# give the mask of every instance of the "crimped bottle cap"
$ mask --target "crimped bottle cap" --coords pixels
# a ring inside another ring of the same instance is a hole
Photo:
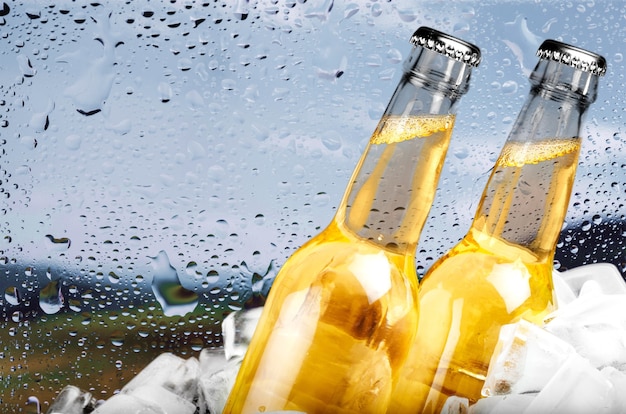
[[[605,58],[595,53],[570,45],[554,40],[549,39],[544,41],[539,48],[536,55],[541,59],[555,61],[595,75],[602,76],[606,73],[607,65]]]
[[[475,67],[479,65],[481,58],[480,50],[477,46],[437,30],[427,27],[420,27],[415,31],[410,40],[413,45],[422,47],[447,56],[455,60],[460,61],[471,66]]]

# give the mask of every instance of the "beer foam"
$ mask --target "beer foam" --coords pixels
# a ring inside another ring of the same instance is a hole
[[[438,132],[451,131],[453,127],[455,119],[455,115],[451,114],[445,115],[409,116],[387,116],[382,118],[376,130],[370,140],[370,144],[389,144],[401,142],[421,137],[426,137],[434,134]]]
[[[580,150],[581,140],[576,137],[574,138],[559,138],[547,139],[537,142],[508,142],[503,149],[501,154],[498,160],[497,165],[505,167],[520,167],[527,164],[535,164],[567,155],[567,154],[576,153]]]

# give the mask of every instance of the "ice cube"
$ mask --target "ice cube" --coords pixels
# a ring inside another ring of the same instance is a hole
[[[607,379],[585,359],[575,353],[569,355],[565,362],[557,372],[528,406],[524,412],[525,414],[550,413],[587,414],[591,413],[598,414],[611,412],[611,399],[613,387],[609,380]]]
[[[224,352],[228,360],[234,357],[243,357],[246,351],[254,332],[263,308],[260,307],[251,309],[233,312],[224,319],[222,323],[222,332],[224,347]]]
[[[95,404],[95,400],[89,392],[85,392],[74,386],[70,385],[63,388],[45,414],[82,414],[86,411],[89,412],[93,411]]]
[[[595,264],[590,264],[574,268],[560,273],[561,278],[567,283],[576,296],[579,296],[584,284],[588,281],[592,280],[599,285],[602,293],[610,295],[615,294],[626,294],[626,282],[617,267],[609,263],[597,263]]]
[[[613,386],[612,405],[611,413],[626,413],[626,374],[613,367],[606,367],[601,370],[601,374],[611,382]]]
[[[439,414],[464,414],[468,413],[469,405],[469,401],[467,398],[456,396],[449,396],[446,400]]]
[[[141,386],[160,386],[172,392],[182,398],[188,401],[194,401],[197,397],[197,381],[199,370],[199,363],[197,359],[192,357],[186,360],[170,353],[163,353],[156,358],[129,382],[122,388],[122,392],[127,393],[131,393],[137,388]]]
[[[210,414],[221,414],[229,394],[234,384],[243,357],[238,357],[227,360],[222,350],[203,349],[200,354],[199,358],[201,375],[198,381],[199,397],[198,405],[200,406],[201,412],[207,412]]]
[[[124,394],[120,393],[115,395],[104,402],[102,405],[98,406],[92,414],[169,414],[157,405],[140,399],[128,394]]]
[[[520,394],[498,395],[480,399],[476,403],[469,407],[468,414],[516,414],[524,412],[524,411],[533,400],[536,394],[534,392],[529,394]]]
[[[609,295],[596,292],[580,296],[570,303],[554,312],[545,319],[549,322],[545,325],[546,330],[571,344],[580,355],[590,360],[594,367],[599,368],[606,366],[626,366],[626,295],[618,294]]]
[[[559,307],[565,305],[569,303],[575,299],[577,295],[572,289],[568,283],[564,280],[560,272],[553,270],[553,282],[557,304]]]
[[[505,325],[501,329],[499,339],[491,359],[490,364],[482,392],[485,396],[512,394],[519,394],[540,391],[543,387],[559,369],[569,355],[575,353],[574,348],[564,341],[534,324],[521,319],[518,323]]]
[[[195,403],[180,397],[180,396],[160,386],[139,386],[132,391],[132,396],[147,402],[150,405],[155,404],[161,408],[166,414],[194,414],[196,411],[196,407]]]

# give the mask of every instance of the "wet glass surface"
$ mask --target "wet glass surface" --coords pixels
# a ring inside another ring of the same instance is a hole
[[[600,82],[599,98],[587,113],[579,171],[554,265],[561,270],[588,263],[611,262],[626,274],[624,191],[626,185],[625,104],[626,1],[465,1],[461,2],[373,0],[368,1],[288,0],[87,2],[63,1],[2,2],[0,9],[0,305],[0,412],[36,412],[36,406],[47,407],[60,388],[71,383],[92,391],[97,398],[107,398],[159,353],[169,350],[184,356],[221,345],[219,324],[228,311],[261,305],[277,271],[291,253],[330,221],[352,171],[401,74],[402,63],[410,49],[408,38],[421,24],[454,34],[481,47],[483,64],[475,70],[470,91],[461,101],[452,141],[436,199],[418,248],[417,261],[419,274],[465,234],[490,170],[528,91],[527,75],[537,61],[534,54],[542,39],[553,38],[602,54],[608,60],[608,73]]]

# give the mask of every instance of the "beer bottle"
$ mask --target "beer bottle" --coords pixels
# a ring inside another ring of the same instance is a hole
[[[413,48],[405,63],[403,75],[353,174],[344,196],[330,224],[296,251],[282,267],[274,282],[254,335],[225,408],[225,413],[253,413],[277,410],[289,410],[313,413],[385,413],[393,385],[414,337],[418,317],[417,282],[414,256],[419,236],[431,206],[455,119],[454,110],[459,99],[468,89],[471,71],[480,61],[480,50],[473,45],[430,28],[420,27],[412,37]]]
[[[490,359],[499,335],[500,326],[522,319],[541,324],[545,316],[555,308],[552,277],[554,252],[566,213],[573,184],[581,144],[580,131],[583,115],[596,98],[598,80],[606,70],[606,60],[599,55],[553,40],[546,40],[537,51],[539,61],[530,76],[530,92],[492,170],[470,229],[459,243],[434,263],[421,280],[419,290],[420,312],[416,338],[393,395],[388,413],[439,413],[448,396],[455,395],[468,398],[472,402],[479,399]]]

